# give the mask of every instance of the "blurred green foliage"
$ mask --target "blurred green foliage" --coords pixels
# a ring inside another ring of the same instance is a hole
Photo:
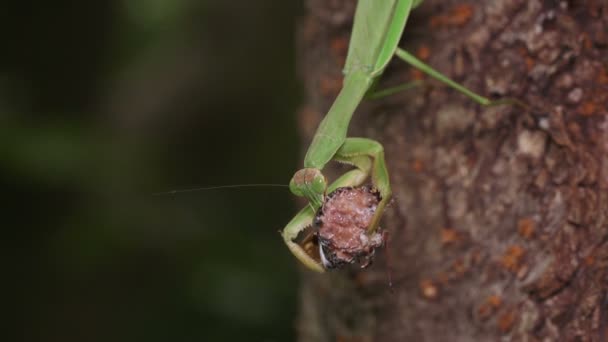
[[[0,29],[4,44],[0,58],[0,180],[3,189],[4,265],[8,309],[14,322],[9,333],[21,341],[285,341],[293,339],[296,297],[296,265],[277,233],[296,211],[286,188],[222,189],[178,195],[152,196],[156,192],[190,187],[251,183],[286,183],[299,164],[295,120],[299,89],[295,79],[294,32],[300,3],[289,1],[108,0],[81,2],[61,1],[5,4]]]

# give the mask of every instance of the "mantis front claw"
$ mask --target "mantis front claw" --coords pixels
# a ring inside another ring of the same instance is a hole
[[[319,257],[314,254],[316,247],[313,243],[312,235],[305,237],[299,244],[295,241],[301,233],[309,227],[311,227],[315,213],[311,206],[306,206],[290,221],[281,233],[285,243],[294,256],[307,267],[312,270],[321,273],[326,271],[319,259]]]

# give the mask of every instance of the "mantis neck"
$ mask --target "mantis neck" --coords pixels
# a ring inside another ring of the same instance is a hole
[[[367,73],[363,71],[358,71],[346,75],[343,82],[343,86],[341,90],[327,114],[321,122],[310,145],[304,160],[304,166],[308,168],[316,168],[320,170],[332,159],[335,154],[345,141],[350,121],[354,112],[373,83],[373,78]]]

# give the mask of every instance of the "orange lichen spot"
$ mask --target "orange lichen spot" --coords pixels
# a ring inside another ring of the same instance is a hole
[[[590,116],[595,114],[598,110],[597,106],[594,102],[588,101],[589,102],[584,102],[578,109],[578,113],[584,116]]]
[[[527,71],[530,72],[533,68],[535,66],[535,62],[533,58],[528,56],[526,57],[525,58],[525,62]]]
[[[452,269],[454,278],[459,278],[463,276],[468,270],[468,268],[463,259],[458,259],[452,263]]]
[[[443,15],[435,15],[437,16],[432,16],[430,22],[430,27],[433,28],[437,28],[446,24],[444,24],[445,20],[445,16]]]
[[[480,305],[477,309],[477,314],[480,320],[487,320],[495,311],[495,309],[491,306],[484,302],[484,303]]]
[[[571,136],[582,139],[583,134],[584,134],[581,127],[577,122],[571,121],[567,124],[567,126],[568,132]]]
[[[496,295],[492,295],[487,298],[487,303],[488,303],[492,306],[497,308],[502,304],[502,300],[500,296]]]
[[[330,49],[333,56],[336,60],[339,63],[343,63],[344,59],[345,60],[348,48],[348,40],[346,37],[343,36],[332,39],[330,43]]]
[[[424,60],[428,60],[428,59],[430,56],[430,49],[429,47],[425,45],[421,45],[417,50],[416,53],[416,55],[419,59]]]
[[[490,295],[477,309],[477,313],[480,319],[485,320],[495,313],[502,303],[501,297],[497,295]]]
[[[500,261],[501,265],[508,270],[512,272],[517,273],[520,267],[521,267],[521,263],[525,254],[524,249],[519,246],[510,246],[502,257]]]
[[[523,58],[526,66],[527,71],[530,72],[534,66],[535,62],[534,58],[529,55],[527,49],[523,47],[521,47],[517,49],[517,53]]]
[[[444,245],[453,244],[458,242],[462,240],[462,238],[460,234],[454,229],[450,228],[444,228],[442,229],[441,230],[441,243]]]
[[[534,220],[530,218],[523,218],[518,221],[518,232],[520,236],[527,239],[531,239],[533,236],[536,228],[536,224]]]
[[[593,266],[593,265],[595,262],[595,257],[592,255],[590,255],[584,258],[584,262],[586,266]]]
[[[425,75],[423,72],[417,69],[411,69],[411,78],[414,80],[419,81],[424,79]]]
[[[528,56],[528,51],[525,47],[521,46],[517,48],[516,51],[520,56],[524,57]]]
[[[412,163],[412,169],[417,173],[421,173],[424,169],[424,163],[419,159],[415,159]]]
[[[448,27],[458,27],[463,26],[469,22],[473,15],[473,6],[469,4],[460,4],[453,7],[447,14],[432,16],[430,23],[431,28]]]
[[[452,14],[451,19],[451,23],[455,25],[461,26],[469,22],[472,17],[473,13],[473,9],[472,5],[468,4],[460,4],[455,7],[451,13]]]
[[[606,68],[602,68],[598,74],[597,77],[596,82],[599,84],[605,85],[608,84],[608,72]]]
[[[442,272],[438,274],[436,278],[438,284],[443,286],[447,285],[450,279],[450,275],[449,274],[445,272]]]
[[[439,289],[437,285],[430,279],[423,279],[419,284],[419,286],[422,296],[427,299],[432,300],[436,299],[438,297],[439,293]]]
[[[593,43],[588,33],[583,33],[581,39],[582,37],[582,40],[583,46],[585,50],[591,50],[593,47]]]
[[[514,324],[515,324],[516,318],[515,312],[512,310],[508,310],[508,311],[500,315],[497,322],[498,326],[499,329],[502,334],[507,333],[512,329]]]
[[[319,84],[320,91],[323,96],[336,96],[339,92],[342,86],[342,79],[338,77],[333,77],[325,76],[320,79]]]
[[[338,335],[337,334],[335,342],[361,342],[361,339],[358,338],[354,336]]]
[[[483,255],[481,251],[478,249],[474,249],[470,254],[470,260],[472,265],[476,265],[480,264],[483,259]]]

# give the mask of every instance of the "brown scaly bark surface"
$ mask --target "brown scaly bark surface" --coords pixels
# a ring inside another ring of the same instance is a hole
[[[374,138],[384,144],[395,200],[384,216],[383,227],[390,231],[390,244],[367,270],[344,270],[322,275],[304,273],[298,329],[300,341],[598,341],[608,339],[608,86],[608,3],[604,0],[571,1],[509,0],[484,1],[428,0],[411,16],[402,45],[441,71],[482,94],[518,98],[535,107],[530,112],[509,105],[483,109],[464,96],[436,83],[378,101],[367,102],[357,111],[349,135]],[[356,2],[352,0],[307,0],[307,13],[301,24],[299,62],[308,97],[299,115],[303,146],[307,146],[318,123],[340,88],[341,72]],[[396,59],[384,75],[381,87],[398,84],[421,75]],[[395,291],[387,289],[386,256],[391,260]],[[332,166],[331,175],[344,171],[338,166]]]

